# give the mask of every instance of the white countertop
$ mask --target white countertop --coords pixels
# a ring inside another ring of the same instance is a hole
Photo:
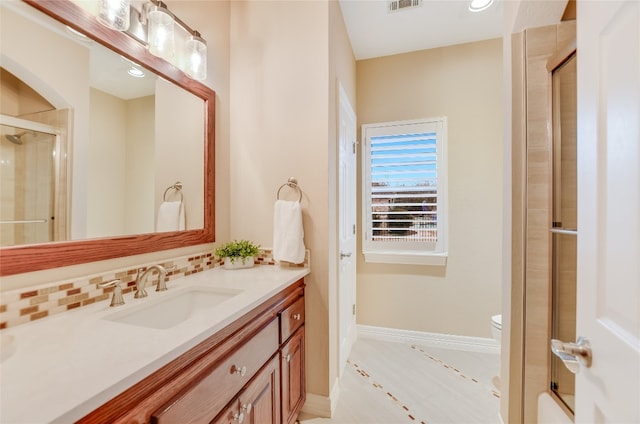
[[[107,301],[49,317],[39,321],[4,330],[1,334],[14,338],[15,351],[0,364],[0,424],[27,423],[70,423],[82,417],[179,356],[275,294],[309,273],[307,268],[284,268],[264,265],[249,269],[231,270],[217,268],[169,281],[167,292],[157,292],[148,288],[149,297],[135,300],[132,293],[124,295],[125,305],[111,308]],[[213,287],[244,290],[241,293],[210,309],[194,313],[192,317],[174,327],[159,330],[114,322],[102,318],[138,306],[144,302],[157,302],[161,296],[172,296],[178,292],[193,287]]]

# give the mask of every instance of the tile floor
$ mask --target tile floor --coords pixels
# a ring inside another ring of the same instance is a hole
[[[471,352],[361,338],[355,344],[343,376],[338,403],[333,418],[319,418],[302,413],[299,418],[301,424],[392,424],[415,423],[425,424],[448,423],[465,424],[470,423],[493,424],[498,422],[498,417],[500,394],[492,382],[499,369],[499,354]]]

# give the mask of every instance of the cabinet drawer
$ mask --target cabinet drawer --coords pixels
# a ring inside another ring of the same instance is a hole
[[[154,413],[151,417],[151,422],[159,424],[178,423],[182,424],[191,423],[209,423],[257,372],[278,349],[278,320],[274,320],[248,341],[240,346],[229,356],[222,361],[186,390]]]
[[[280,313],[280,343],[284,343],[304,322],[305,318],[304,314],[305,310],[304,298],[302,297]]]

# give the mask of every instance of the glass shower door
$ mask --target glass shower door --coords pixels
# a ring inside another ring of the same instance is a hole
[[[54,241],[54,226],[56,166],[56,136],[52,134],[15,127],[8,125],[2,125],[0,135],[0,187],[1,199],[0,204],[1,246],[8,246],[37,243]]]
[[[576,281],[578,224],[577,219],[577,141],[576,116],[577,108],[576,85],[576,58],[575,54],[553,71],[553,189],[553,221],[551,226],[552,238],[552,330],[552,338],[567,341],[576,341]],[[551,355],[551,374],[550,389],[572,413],[575,407],[575,376],[557,355]]]

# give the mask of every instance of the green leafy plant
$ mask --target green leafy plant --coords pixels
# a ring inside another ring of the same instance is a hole
[[[230,258],[231,263],[240,258],[244,264],[245,258],[256,256],[259,252],[260,246],[253,243],[247,240],[241,240],[239,241],[235,240],[218,247],[215,251],[215,255],[220,258],[224,258],[226,257]]]

